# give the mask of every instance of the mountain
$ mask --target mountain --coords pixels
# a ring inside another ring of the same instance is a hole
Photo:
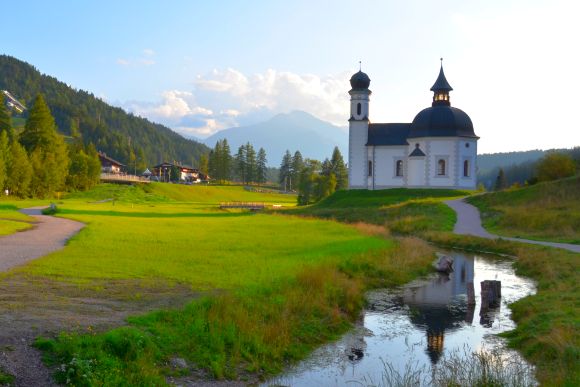
[[[42,93],[54,117],[60,132],[66,135],[71,135],[72,126],[76,123],[84,141],[93,143],[100,150],[124,163],[129,164],[131,150],[136,153],[140,164],[150,165],[161,160],[171,161],[175,160],[190,164],[209,150],[205,145],[185,138],[164,126],[133,115],[120,108],[111,106],[87,91],[74,89],[53,77],[42,74],[35,68],[27,63],[6,55],[0,55],[0,90],[6,90],[26,106],[30,107],[36,95]],[[27,111],[21,115],[26,118]]]
[[[233,154],[240,145],[250,142],[256,149],[262,147],[266,150],[269,166],[279,166],[286,149],[293,152],[299,150],[303,156],[320,160],[331,157],[334,147],[338,146],[346,160],[348,145],[348,134],[346,130],[319,119],[304,111],[295,111],[285,114],[279,114],[264,122],[247,126],[224,129],[205,139],[204,143],[212,148],[217,141],[224,138],[228,140]]]

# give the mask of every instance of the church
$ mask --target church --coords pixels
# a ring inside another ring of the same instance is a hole
[[[351,97],[349,127],[349,188],[374,190],[399,187],[418,188],[443,188],[476,189],[477,143],[479,137],[475,134],[472,122],[468,115],[461,110],[451,106],[449,94],[453,89],[447,81],[441,64],[439,75],[430,90],[434,93],[432,106],[420,111],[410,123],[371,123],[369,117],[370,94],[370,78],[362,70],[356,73],[350,78],[351,89],[349,93]]]

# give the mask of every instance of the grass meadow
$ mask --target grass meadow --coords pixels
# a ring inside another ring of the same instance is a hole
[[[67,248],[14,271],[7,275],[49,279],[82,287],[123,279],[188,287],[202,291],[202,297],[187,302],[181,308],[167,309],[128,318],[126,326],[104,331],[63,332],[56,338],[38,338],[36,345],[44,351],[47,363],[55,366],[57,381],[77,385],[164,385],[168,377],[178,378],[192,372],[202,377],[234,379],[253,382],[282,370],[287,363],[299,360],[317,346],[346,331],[363,306],[364,293],[369,287],[398,285],[429,272],[434,250],[424,239],[435,245],[517,256],[516,271],[538,282],[538,293],[510,305],[518,328],[505,334],[509,343],[536,366],[536,376],[543,385],[579,385],[580,337],[578,326],[578,254],[561,250],[506,241],[452,235],[455,214],[441,201],[451,197],[466,196],[466,191],[430,190],[341,191],[317,204],[294,209],[295,197],[270,193],[247,192],[240,187],[192,187],[156,184],[140,187],[103,185],[90,192],[74,194],[59,202],[57,215],[84,221],[88,226],[68,243]],[[283,205],[283,209],[260,214],[219,210],[220,201],[260,201]],[[536,194],[514,192],[500,198],[495,194],[477,197],[478,201],[495,200],[506,207],[515,194],[514,206],[533,208],[526,202],[538,200]],[[174,357],[185,359],[188,368],[179,370],[169,364]],[[2,202],[6,213],[14,212],[14,206],[27,206],[27,202]],[[561,193],[563,182],[534,189]],[[391,233],[405,236],[395,238]]]
[[[57,381],[78,385],[163,385],[168,375],[178,376],[185,372],[173,369],[169,364],[173,356],[185,359],[191,368],[202,370],[208,377],[252,380],[281,371],[285,364],[302,358],[314,348],[347,330],[362,308],[365,288],[401,284],[429,271],[434,251],[422,241],[411,238],[395,241],[379,227],[363,224],[347,225],[327,220],[272,213],[267,214],[220,210],[219,203],[226,201],[253,201],[289,207],[295,206],[296,196],[271,193],[250,192],[236,186],[179,186],[164,183],[137,186],[102,185],[89,192],[72,194],[58,202],[57,215],[85,222],[88,226],[70,240],[66,248],[4,275],[75,284],[80,287],[101,287],[108,282],[140,281],[144,284],[186,286],[202,295],[176,309],[168,309],[129,318],[128,325],[111,330],[64,332],[56,338],[39,339],[36,345],[45,351],[47,362],[55,366]],[[9,206],[25,207],[29,202],[4,202]]]
[[[480,209],[485,227],[490,231],[501,235],[558,242],[573,243],[580,243],[580,177],[576,177],[552,182],[540,183],[532,186],[491,193],[470,198],[468,201]]]
[[[12,204],[4,204],[0,201],[0,236],[15,233],[13,232],[23,231],[32,227],[30,223],[33,219],[26,215],[21,213],[17,211],[18,208]]]

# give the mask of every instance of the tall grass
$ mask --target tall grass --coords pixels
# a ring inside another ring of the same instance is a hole
[[[480,208],[485,228],[501,235],[521,237],[559,242],[580,243],[580,177],[575,177],[552,182],[542,183],[532,186],[487,194],[470,198],[469,202]]]
[[[210,370],[213,377],[231,379],[251,375],[260,377],[278,372],[288,363],[301,359],[316,346],[344,332],[357,317],[364,303],[364,292],[370,285],[401,284],[419,274],[427,272],[433,256],[433,250],[423,242],[405,238],[393,248],[351,256],[342,263],[309,265],[294,275],[269,282],[262,282],[233,291],[195,301],[182,309],[161,311],[129,319],[129,326],[101,334],[82,334],[62,335],[56,339],[40,339],[36,345],[46,351],[52,364],[58,365],[57,380],[78,385],[117,385],[122,379],[130,384],[148,385],[161,383],[163,376],[172,372],[167,363],[172,356],[180,356],[196,367]]]

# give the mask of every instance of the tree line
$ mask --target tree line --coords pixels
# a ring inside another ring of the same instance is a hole
[[[55,78],[42,74],[32,66],[13,57],[0,54],[0,89],[7,89],[26,105],[32,105],[37,94],[41,93],[49,106],[57,126],[63,135],[71,135],[75,129],[81,134],[84,142],[93,144],[108,155],[142,172],[147,165],[155,164],[164,160],[180,160],[185,163],[196,164],[202,154],[208,153],[209,149],[204,145],[192,140],[186,139],[164,126],[126,112],[120,108],[111,106],[91,93],[81,90],[76,90]],[[29,112],[24,112],[22,117],[27,118]]]
[[[22,133],[17,134],[12,125],[11,116],[6,107],[3,96],[0,100],[0,187],[4,193],[20,197],[36,197],[43,198],[52,196],[56,193],[66,190],[86,190],[96,185],[99,181],[101,167],[96,148],[91,144],[85,146],[78,130],[73,130],[71,143],[66,144],[63,136],[58,133],[55,121],[42,95],[38,93],[31,108]]]
[[[244,184],[264,184],[268,179],[268,172],[266,151],[261,147],[257,153],[252,144],[248,142],[240,146],[235,155],[232,155],[230,147],[226,139],[218,140],[214,148],[210,151],[208,156],[203,155],[200,160],[200,172],[210,175],[211,178],[219,182],[224,182],[232,180],[240,182]]]
[[[546,153],[540,160],[531,162],[530,161],[504,168],[499,168],[492,189],[496,191],[502,190],[511,187],[518,187],[522,185],[532,185],[538,182],[551,181],[576,175],[580,169],[580,147],[576,147],[572,149],[561,151],[551,151]]]
[[[283,190],[288,191],[298,191],[298,204],[304,205],[316,202],[327,196],[331,195],[334,191],[348,188],[348,171],[342,155],[338,147],[335,147],[330,159],[327,158],[322,162],[312,159],[304,159],[299,151],[296,151],[293,156],[288,149],[282,159],[279,176],[279,183]]]

